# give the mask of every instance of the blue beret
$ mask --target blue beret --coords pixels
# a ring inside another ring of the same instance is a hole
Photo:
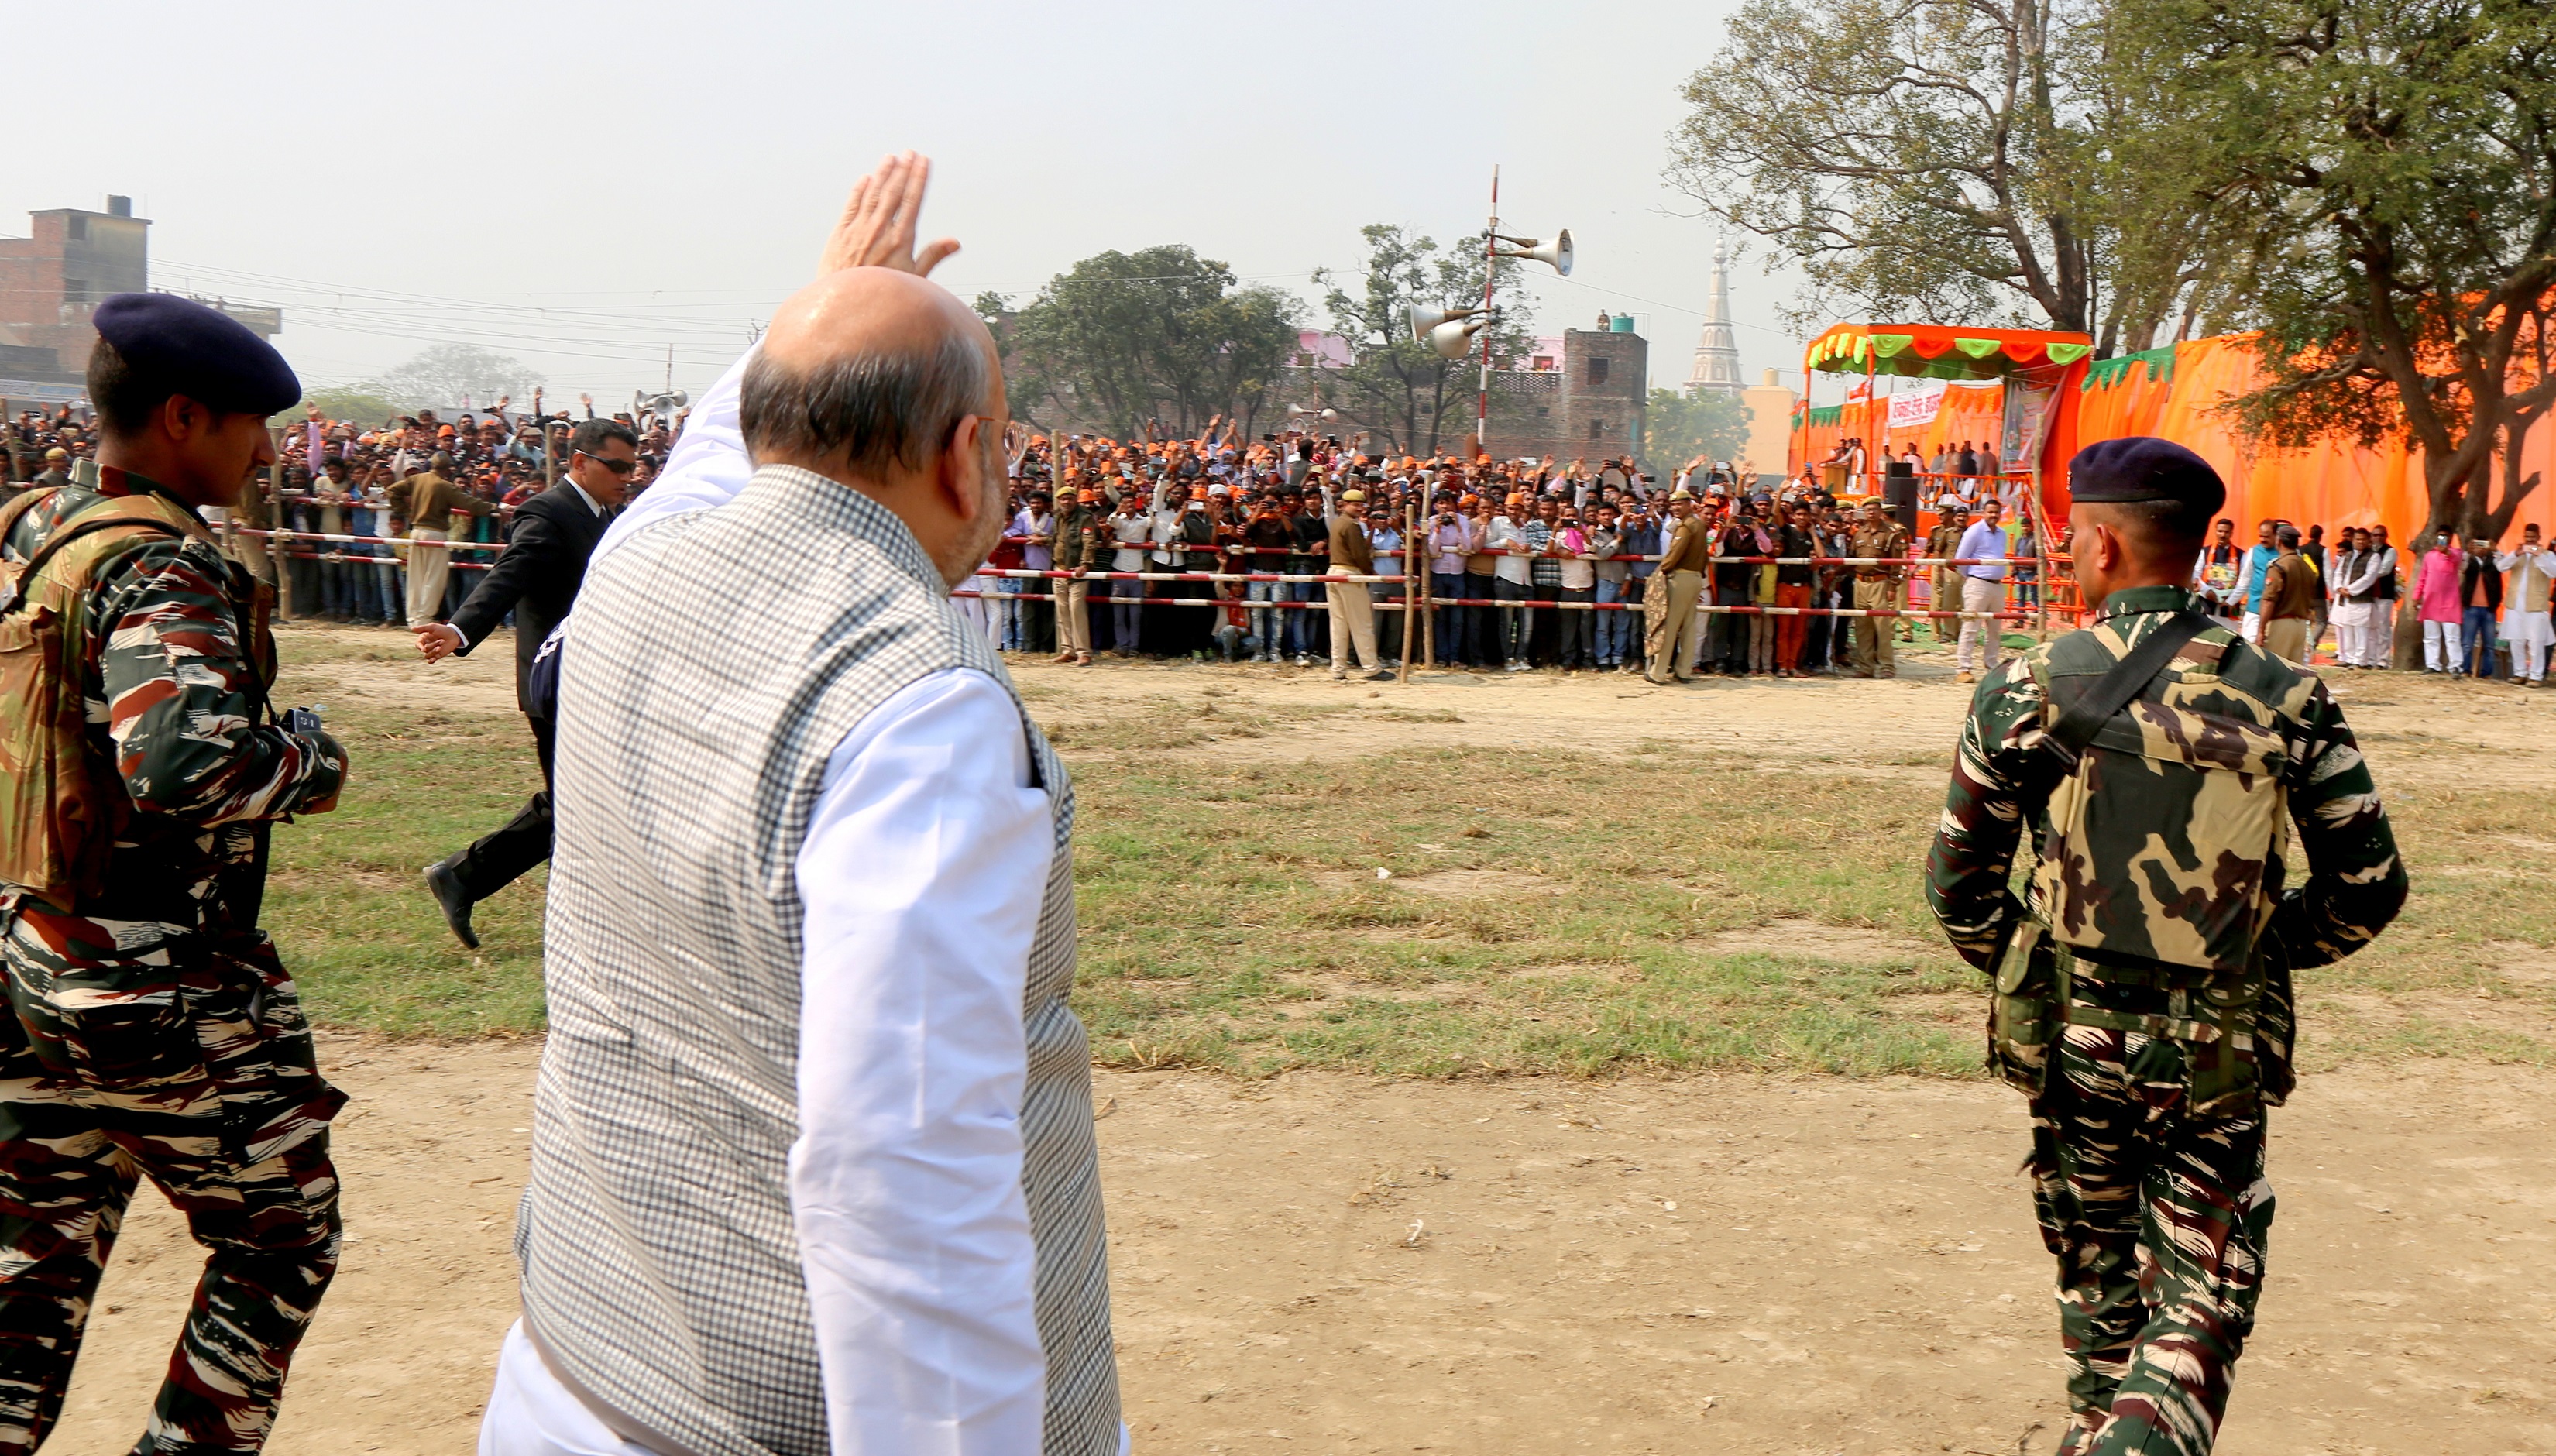
[[[114,347],[135,373],[222,412],[269,415],[288,409],[303,396],[299,380],[279,351],[236,319],[212,307],[168,294],[127,293],[111,296],[96,305],[90,319],[102,340]]]
[[[2214,514],[2226,503],[2226,484],[2208,461],[2185,446],[2158,437],[2132,436],[2100,441],[2082,449],[2070,460],[2069,491],[2075,501],[2094,503],[2177,502],[2200,514]]]

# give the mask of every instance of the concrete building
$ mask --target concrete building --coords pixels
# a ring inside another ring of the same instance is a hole
[[[1743,393],[1742,373],[1730,313],[1726,245],[1717,240],[1706,314],[1685,389],[1690,397],[1707,390],[1735,394]]]
[[[1796,393],[1778,382],[1779,370],[1770,367],[1762,371],[1762,384],[1741,391],[1742,402],[1749,411],[1748,432],[1739,465],[1756,473],[1760,481],[1773,485],[1786,473]]]
[[[89,320],[94,304],[117,293],[149,291],[148,219],[135,217],[129,196],[110,195],[104,211],[61,207],[31,212],[29,237],[0,239],[0,399],[49,403],[75,399],[96,334]],[[204,299],[267,338],[282,330],[281,310]]]
[[[1532,338],[1522,356],[1496,360],[1490,390],[1487,452],[1498,458],[1553,455],[1559,463],[1642,452],[1647,390],[1647,341],[1634,331],[1630,315],[1600,315],[1599,326]],[[1273,409],[1282,413],[1287,404],[1336,405],[1353,413],[1352,402],[1325,375],[1346,368],[1354,357],[1351,342],[1337,335],[1307,331],[1294,362],[1281,368]],[[1438,437],[1441,447],[1453,456],[1471,433],[1478,379],[1474,364],[1461,365],[1450,382],[1450,398],[1459,402]],[[1352,418],[1320,430],[1347,436],[1360,426]],[[1274,416],[1259,427],[1271,429],[1285,423]],[[1427,449],[1426,435],[1409,446],[1416,452]]]
[[[1559,367],[1495,370],[1492,377],[1487,451],[1497,458],[1551,455],[1558,463],[1644,452],[1644,416],[1648,385],[1647,340],[1633,331],[1631,317],[1617,314],[1604,329],[1567,329],[1560,336]]]

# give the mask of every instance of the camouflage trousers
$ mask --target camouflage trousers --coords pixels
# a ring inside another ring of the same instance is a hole
[[[12,1014],[0,1018],[0,1456],[34,1452],[57,1421],[98,1282],[139,1178],[149,1176],[210,1253],[136,1454],[256,1452],[272,1426],[291,1358],[335,1268],[339,1243],[336,1177],[328,1155],[327,1124],[344,1099],[319,1075],[292,984],[263,934],[208,940],[183,927],[82,918],[28,903],[0,921],[0,956]]]
[[[2274,1205],[2265,1175],[2263,1114],[2200,1117],[2185,1114],[2185,1049],[2172,1039],[2073,1024],[2063,1029],[2048,1088],[2036,1103],[2033,1156],[2036,1210],[2045,1243],[2058,1261],[2058,1298],[2073,1419],[2058,1456],[2197,1456],[2211,1449],[2225,1410],[2236,1362],[2253,1323]]]

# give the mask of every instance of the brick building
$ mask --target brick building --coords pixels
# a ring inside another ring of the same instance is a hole
[[[45,402],[75,399],[95,335],[89,315],[96,303],[117,293],[149,291],[148,220],[134,216],[129,196],[108,196],[105,211],[59,207],[31,212],[29,237],[0,239],[0,399]],[[281,310],[205,300],[265,337],[282,331]]]
[[[1644,416],[1648,387],[1648,341],[1630,330],[1630,318],[1620,318],[1603,330],[1567,329],[1561,336],[1557,368],[1493,371],[1486,450],[1497,458],[1550,455],[1558,462],[1645,452]]]

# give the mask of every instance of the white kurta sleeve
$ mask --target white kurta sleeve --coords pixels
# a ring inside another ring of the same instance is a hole
[[[834,1456],[1016,1456],[1040,1446],[1045,1373],[1033,1305],[1034,1259],[1022,1180],[1026,964],[1052,860],[1053,828],[1046,792],[1032,786],[1023,723],[1009,694],[983,672],[949,668],[907,687],[871,713],[832,753],[795,873],[805,908],[798,1138],[789,1156],[792,1202],[819,1346]]]
[[[751,348],[729,368],[692,412],[662,471],[639,498],[628,505],[599,542],[589,561],[600,559],[631,534],[676,513],[724,505],[744,489],[754,473],[740,434],[741,378],[754,354]]]

